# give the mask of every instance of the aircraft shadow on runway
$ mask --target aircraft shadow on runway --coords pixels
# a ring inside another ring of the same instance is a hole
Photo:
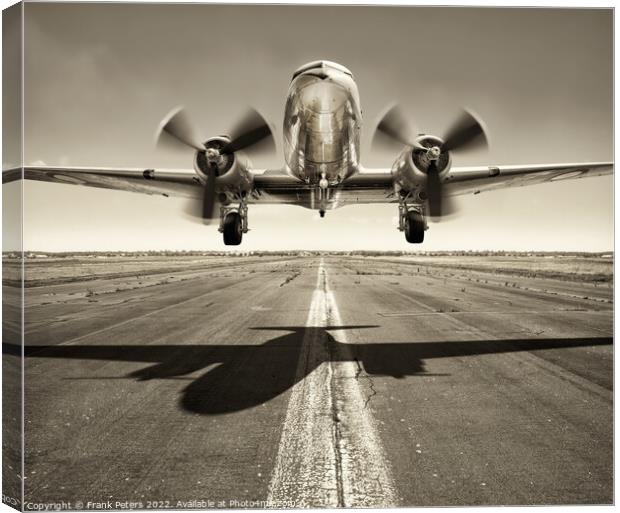
[[[26,346],[25,353],[26,358],[51,358],[97,360],[153,363],[122,377],[141,381],[156,379],[176,379],[206,369],[199,377],[187,376],[191,381],[183,391],[180,404],[183,409],[200,414],[223,414],[258,406],[280,395],[309,374],[323,362],[356,361],[368,375],[397,377],[430,375],[426,372],[424,361],[433,358],[456,357],[587,346],[612,345],[612,337],[528,339],[399,343],[340,343],[331,335],[330,331],[371,328],[378,326],[294,327],[258,327],[250,329],[286,332],[260,345],[86,345]],[[3,343],[4,354],[21,355],[21,349],[18,344]],[[85,379],[110,379],[105,377],[92,376]],[[300,366],[302,346],[305,354]]]

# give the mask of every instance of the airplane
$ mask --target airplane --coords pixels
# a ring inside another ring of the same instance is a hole
[[[452,153],[487,145],[487,137],[482,122],[471,112],[465,110],[443,137],[416,133],[402,108],[395,104],[384,113],[375,129],[373,145],[396,145],[399,151],[391,168],[367,169],[360,162],[360,135],[362,127],[362,113],[358,89],[351,70],[335,62],[320,59],[301,66],[293,73],[286,101],[283,128],[283,144],[285,165],[278,169],[254,169],[249,158],[250,153],[276,149],[273,130],[257,111],[250,109],[229,135],[220,135],[206,139],[197,135],[183,106],[172,110],[162,121],[157,132],[157,145],[169,147],[174,146],[193,150],[193,169],[157,169],[26,166],[3,171],[3,183],[24,179],[64,183],[153,194],[201,199],[202,207],[199,217],[207,224],[219,214],[219,227],[225,245],[239,245],[248,229],[248,204],[291,204],[319,211],[322,218],[328,210],[351,204],[398,203],[399,228],[409,243],[422,243],[428,226],[428,217],[438,219],[454,211],[449,199],[454,196],[553,181],[611,174],[613,162],[600,162],[522,165],[490,165],[467,167],[452,167]]]

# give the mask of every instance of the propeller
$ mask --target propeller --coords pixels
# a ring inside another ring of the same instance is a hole
[[[176,148],[190,147],[198,151],[204,151],[204,146],[201,139],[194,128],[184,107],[179,106],[168,113],[159,125],[156,135],[156,145],[162,147],[166,146]]]
[[[213,219],[214,215],[216,199],[216,193],[215,180],[217,176],[217,164],[210,164],[208,168],[207,179],[203,192],[202,205],[202,218],[209,221]]]
[[[231,132],[230,141],[221,151],[222,154],[231,154],[237,151],[251,148],[254,154],[267,152],[272,153],[275,151],[275,140],[271,129],[269,125],[261,115],[254,109],[250,108],[241,120]]]
[[[416,131],[405,114],[401,106],[395,103],[390,106],[381,117],[374,134],[372,144],[386,147],[391,146],[387,149],[392,149],[392,144],[411,146],[417,149],[424,149],[416,141]]]
[[[464,109],[461,115],[446,134],[441,150],[445,152],[463,149],[471,150],[477,148],[486,148],[488,144],[485,132],[481,123],[468,111]]]
[[[182,106],[174,109],[166,115],[160,124],[156,134],[156,145],[160,147],[190,149],[200,152],[204,152],[207,160],[207,179],[203,189],[202,200],[202,218],[207,223],[214,218],[216,199],[216,179],[219,174],[219,166],[224,160],[223,156],[230,155],[242,150],[250,150],[255,154],[259,152],[275,152],[275,142],[271,128],[262,116],[254,109],[250,108],[231,132],[228,142],[221,148],[207,147],[204,138],[199,137],[190,120],[186,110]]]
[[[442,153],[454,151],[461,151],[488,146],[484,128],[481,122],[477,120],[471,112],[464,110],[448,131],[443,139],[443,143],[437,146],[425,147],[418,142],[413,128],[399,104],[393,104],[381,118],[378,124],[373,137],[373,144],[385,146],[394,142],[412,147],[417,151],[425,152],[428,161],[426,191],[428,198],[429,212],[432,217],[438,218],[451,212],[450,204],[444,196],[442,183],[437,163]]]
[[[427,182],[426,189],[429,206],[429,212],[432,217],[437,217],[442,215],[442,190],[441,182],[436,160],[431,160],[427,172]]]

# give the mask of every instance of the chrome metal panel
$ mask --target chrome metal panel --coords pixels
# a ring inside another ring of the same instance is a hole
[[[284,150],[286,162],[291,173],[309,184],[317,184],[323,173],[331,186],[338,184],[357,170],[359,163],[359,141],[361,125],[361,113],[359,105],[359,94],[351,73],[346,68],[328,61],[317,61],[301,67],[294,75],[286,102],[284,121]]]

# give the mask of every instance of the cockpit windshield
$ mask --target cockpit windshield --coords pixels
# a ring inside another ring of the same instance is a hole
[[[325,68],[329,68],[337,70],[342,72],[352,77],[353,77],[352,73],[348,69],[341,65],[337,63],[323,60],[313,61],[302,66],[295,71],[292,77],[292,81],[293,80],[303,73],[312,70],[320,70]]]

